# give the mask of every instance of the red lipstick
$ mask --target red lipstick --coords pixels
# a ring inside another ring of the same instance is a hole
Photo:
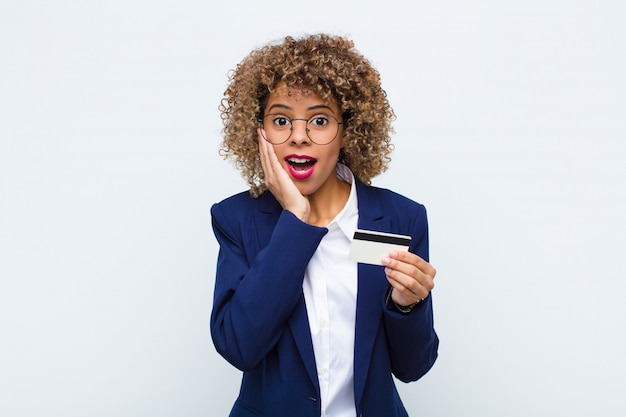
[[[287,163],[287,167],[289,172],[294,179],[303,180],[309,178],[313,173],[315,169],[315,165],[317,161],[316,158],[311,157],[306,155],[301,155],[291,154],[284,158]]]

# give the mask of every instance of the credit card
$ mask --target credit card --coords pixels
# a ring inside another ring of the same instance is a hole
[[[401,235],[367,230],[357,229],[354,234],[350,250],[349,259],[357,262],[378,265],[382,265],[382,258],[387,256],[390,252],[396,250],[407,251],[411,240],[410,236]]]

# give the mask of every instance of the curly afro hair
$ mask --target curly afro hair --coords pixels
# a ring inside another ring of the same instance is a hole
[[[278,43],[271,43],[254,50],[237,65],[236,69],[229,72],[229,83],[219,107],[224,127],[220,153],[225,159],[233,160],[236,167],[250,186],[252,196],[258,196],[265,190],[263,170],[260,163],[257,136],[258,119],[262,117],[268,97],[278,84],[284,83],[287,87],[318,95],[325,100],[334,100],[340,108],[344,122],[344,146],[340,153],[340,161],[349,167],[357,178],[368,185],[371,179],[387,169],[393,149],[390,138],[393,129],[391,125],[396,116],[389,104],[386,93],[381,86],[380,75],[367,59],[356,50],[352,41],[344,37],[325,34],[314,34],[297,39],[289,36]]]

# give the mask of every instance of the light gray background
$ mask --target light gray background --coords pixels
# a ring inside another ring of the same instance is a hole
[[[374,180],[425,204],[430,212],[431,262],[438,268],[434,295],[436,326],[441,339],[440,360],[423,380],[399,387],[411,415],[436,417],[621,416],[626,415],[625,304],[626,121],[626,5],[620,1],[486,1],[322,1],[316,2],[135,0],[93,1],[0,1],[0,416],[125,417],[226,416],[237,393],[240,374],[215,353],[208,332],[217,245],[210,229],[209,205],[245,187],[237,172],[217,155],[221,124],[217,109],[229,71],[250,49],[284,35],[326,31],[350,36],[378,69],[397,116],[394,159],[388,172]]]

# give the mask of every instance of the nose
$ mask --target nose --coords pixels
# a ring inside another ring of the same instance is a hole
[[[290,139],[292,143],[297,144],[301,144],[308,143],[309,139],[307,131],[308,127],[308,120],[301,118],[296,118],[291,120],[291,132]],[[294,123],[298,121],[301,123]]]

